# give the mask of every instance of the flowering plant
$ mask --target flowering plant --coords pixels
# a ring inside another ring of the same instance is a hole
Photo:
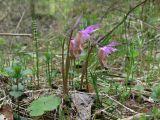
[[[99,27],[99,25],[97,24],[93,25],[92,25],[83,30],[79,31],[74,39],[73,38],[70,42],[69,51],[70,49],[70,57],[75,59],[76,57],[77,59],[82,52],[83,50],[84,43],[88,41],[86,40],[89,40],[91,36],[92,33],[96,31]]]
[[[82,52],[83,51],[83,47],[85,42],[90,39],[92,33],[96,31],[98,28],[99,30],[99,25],[97,24],[89,26],[86,29],[82,30],[80,30],[77,34],[75,38],[70,41],[69,52],[70,50],[70,57],[74,59],[78,58]],[[98,56],[101,66],[106,67],[106,57],[117,50],[118,49],[114,48],[115,46],[119,45],[119,44],[115,42],[112,42],[106,46],[102,47],[100,47],[98,52]]]
[[[113,42],[111,43],[106,46],[99,48],[98,55],[99,60],[101,64],[101,66],[106,67],[106,57],[112,53],[118,50],[115,48],[114,47],[120,44],[117,44],[119,43]]]

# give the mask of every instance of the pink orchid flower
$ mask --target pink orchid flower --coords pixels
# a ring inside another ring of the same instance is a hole
[[[90,38],[91,34],[97,30],[98,30],[99,26],[99,24],[95,24],[95,25],[88,26],[87,28],[78,32],[77,37],[78,39],[80,36],[81,42],[82,43],[86,42],[89,38]]]
[[[98,56],[101,66],[106,67],[107,67],[106,64],[106,57],[114,52],[115,52],[118,50],[115,48],[114,47],[120,44],[117,44],[119,43],[113,42],[111,43],[106,46],[100,48],[98,52]]]
[[[83,49],[84,43],[90,38],[91,34],[99,28],[99,26],[97,23],[96,25],[92,25],[83,30],[79,31],[75,39],[72,39],[70,42],[70,46],[69,51],[70,49],[70,54],[71,58],[75,58],[73,59],[80,57],[78,56],[82,53]]]
[[[78,58],[82,51],[82,49],[77,46],[79,46],[76,40],[74,39],[73,38],[70,42],[69,51],[70,53],[70,57],[74,59],[77,58]]]

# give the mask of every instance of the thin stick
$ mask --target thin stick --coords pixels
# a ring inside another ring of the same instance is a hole
[[[130,108],[124,105],[118,101],[114,99],[107,94],[104,94],[104,96],[108,97],[108,98],[121,106],[130,111],[137,114],[139,112],[137,112]],[[102,95],[103,95],[103,94],[102,93]]]
[[[32,34],[20,33],[0,33],[0,36],[21,36],[28,37],[32,37]]]
[[[25,11],[23,11],[22,15],[16,27],[16,30],[15,30],[17,33],[17,30],[19,27],[24,17],[25,13]]]

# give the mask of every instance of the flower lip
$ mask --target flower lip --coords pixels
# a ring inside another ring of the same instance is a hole
[[[102,48],[106,56],[107,55],[108,55],[116,51],[118,51],[116,50],[118,49],[111,47],[106,46]]]
[[[70,53],[70,57],[73,58],[78,58],[81,53],[83,50],[84,49],[80,46],[82,45],[79,45],[77,41],[75,39],[71,39],[69,49]]]
[[[77,45],[74,39],[71,39],[70,43],[70,47],[73,49],[75,49]]]
[[[120,44],[116,42],[112,42],[106,46],[102,47],[101,50],[103,50],[105,54],[106,56],[107,54],[107,56],[116,51],[118,50],[115,48],[114,47]]]

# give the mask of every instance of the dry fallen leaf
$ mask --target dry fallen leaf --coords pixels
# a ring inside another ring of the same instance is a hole
[[[4,120],[14,120],[13,117],[13,112],[11,106],[7,104],[8,105],[3,105],[0,110],[1,115],[2,114],[1,118],[2,117],[2,119],[0,119],[1,120],[3,120],[4,117]]]

